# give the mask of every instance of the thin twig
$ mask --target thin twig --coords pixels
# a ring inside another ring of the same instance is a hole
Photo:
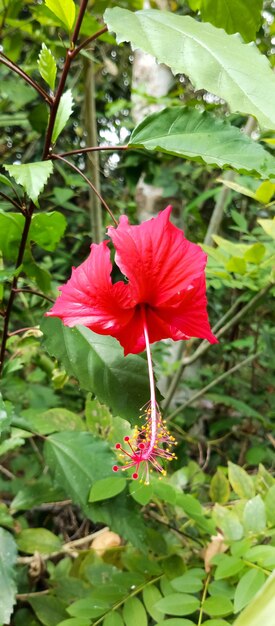
[[[109,530],[108,526],[101,529],[91,534],[76,540],[70,541],[63,544],[60,550],[53,552],[49,554],[43,554],[43,559],[44,561],[52,559],[64,554],[71,555],[71,552],[87,544],[89,544],[97,537]],[[23,565],[29,564],[33,561],[34,555],[31,556],[17,557],[17,563]]]
[[[54,299],[36,290],[29,288],[15,288],[12,290],[16,293],[21,293],[21,292],[25,293],[29,293],[33,295],[35,295],[52,303],[56,302],[55,301]]]
[[[87,183],[100,200],[102,204],[109,214],[113,221],[116,226],[118,226],[118,223],[111,210],[101,195],[91,182],[83,172],[74,164],[69,161],[65,158],[57,154],[54,153],[50,156],[54,159],[62,160],[64,162],[78,173]]]
[[[263,353],[260,351],[255,354],[251,355],[225,372],[216,378],[203,388],[197,392],[186,401],[179,406],[167,417],[167,421],[169,421],[181,412],[187,407],[193,404],[197,400],[206,394],[211,388],[215,386],[221,382],[229,376],[248,364],[257,358]]]
[[[30,327],[24,327],[8,333],[8,337],[11,337],[21,333],[27,331],[36,329],[39,330],[38,326],[34,327],[34,326]]]
[[[11,198],[3,192],[0,192],[0,194],[3,198],[9,202],[16,208],[24,215],[25,213],[21,205],[13,199]]]
[[[63,157],[92,152],[101,151],[124,151],[128,149],[127,145],[123,146],[98,146],[82,148],[76,149],[56,155],[57,156],[61,156]]]
[[[16,73],[26,82],[37,91],[42,98],[50,105],[52,104],[53,100],[52,96],[49,95],[42,87],[20,68],[17,64],[12,61],[2,52],[0,52],[0,62],[7,66],[11,70]]]
[[[90,43],[99,37],[103,34],[108,30],[107,26],[104,27],[95,33],[85,40],[80,44],[73,50],[72,55],[73,58],[84,48]]]

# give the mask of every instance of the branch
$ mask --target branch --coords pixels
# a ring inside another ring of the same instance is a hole
[[[229,376],[243,367],[253,361],[260,356],[264,352],[260,351],[255,354],[251,355],[216,378],[203,388],[197,392],[192,396],[186,402],[182,404],[178,407],[167,417],[167,421],[172,419],[187,407],[194,403],[198,399],[206,394],[211,388],[215,386],[221,382]]]
[[[35,81],[27,74],[16,64],[9,59],[3,52],[0,52],[0,62],[7,66],[10,70],[16,73],[27,83],[36,90],[43,99],[50,105],[52,104],[53,100],[52,96],[51,96]]]
[[[118,226],[118,223],[111,210],[103,198],[91,182],[83,172],[75,165],[60,155],[52,153],[51,158],[60,160],[64,162],[77,172],[87,183],[100,200],[102,204],[105,208],[109,214],[113,221],[116,226]]]

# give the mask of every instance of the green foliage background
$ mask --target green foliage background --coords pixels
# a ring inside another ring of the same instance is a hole
[[[139,1],[97,2],[0,0],[0,119],[1,133],[0,214],[0,291],[3,338],[8,310],[12,304],[1,384],[0,423],[0,622],[4,626],[154,626],[263,626],[275,626],[275,596],[274,357],[274,292],[275,96],[274,55],[275,9],[270,0],[230,0],[230,12],[227,0],[190,0],[186,2],[167,2],[167,13],[154,1],[146,12]],[[192,241],[200,242],[208,254],[207,278],[210,320],[221,343],[215,346],[196,340],[183,345],[164,342],[153,346],[156,377],[160,381],[159,402],[178,442],[177,457],[162,480],[152,474],[150,486],[113,473],[114,444],[130,432],[149,396],[146,362],[141,354],[125,357],[115,339],[99,336],[82,327],[70,329],[43,315],[57,295],[57,286],[68,279],[72,266],[86,259],[91,241],[101,240],[111,219],[94,200],[84,175],[100,184],[101,194],[116,217],[126,212],[135,224],[139,219],[134,191],[142,173],[146,183],[163,188],[160,209],[171,203],[175,206],[174,219]],[[150,104],[162,105],[162,111],[149,115],[135,128],[132,120],[131,77],[134,48],[140,48],[171,68],[175,76],[169,94],[160,98],[139,93]],[[115,144],[113,151],[101,151],[98,164],[92,166],[85,151],[93,124],[97,129],[100,147]],[[88,39],[72,59],[66,85],[60,85],[69,52]],[[48,148],[48,119],[57,93],[60,98]],[[77,17],[85,3],[86,7],[77,43],[72,44]],[[93,68],[92,101],[87,118],[88,73]]]

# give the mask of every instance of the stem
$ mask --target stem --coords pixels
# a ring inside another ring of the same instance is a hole
[[[150,444],[146,453],[147,458],[149,458],[153,450],[156,443],[157,431],[157,415],[156,400],[154,378],[152,359],[151,355],[150,346],[147,323],[146,318],[146,314],[144,306],[141,306],[142,317],[143,323],[144,336],[145,340],[147,357],[150,388],[151,417],[151,435]]]
[[[60,155],[53,153],[50,158],[61,160],[64,162],[77,172],[87,183],[100,200],[112,219],[116,227],[117,225],[118,227],[118,223],[111,210],[103,198],[98,191],[84,173],[74,164],[69,161],[65,158]]]
[[[39,330],[38,326],[34,327],[34,326],[30,327],[24,327],[9,333],[8,334],[9,337],[11,337],[26,331],[35,329]]]
[[[16,64],[9,59],[3,52],[0,52],[0,62],[7,66],[11,70],[19,75],[26,82],[35,89],[44,100],[50,105],[52,104],[53,100],[51,96],[37,83]]]
[[[16,293],[30,293],[30,294],[38,296],[44,299],[50,301],[48,302],[54,303],[55,301],[54,299],[49,297],[42,293],[38,291],[34,290],[30,288],[15,288],[12,290]]]
[[[8,336],[8,332],[9,322],[12,310],[13,303],[16,293],[14,290],[17,288],[18,277],[16,276],[13,278],[10,295],[7,306],[3,330],[2,340],[0,354],[0,374],[3,367],[6,343]],[[33,209],[31,210],[33,202],[31,206],[29,211],[25,218],[25,222],[24,227],[22,234],[21,241],[18,253],[16,264],[16,269],[22,264],[29,231],[31,223],[31,220]]]
[[[203,591],[200,608],[198,621],[197,626],[201,626],[203,617],[203,605],[205,601],[207,595],[208,587],[209,583],[211,579],[211,574],[209,573],[206,579]]]
[[[242,368],[243,366],[247,365],[252,361],[259,357],[263,353],[260,351],[255,354],[251,355],[222,374],[216,378],[207,385],[202,389],[197,392],[190,398],[186,402],[182,404],[178,407],[171,413],[167,419],[169,421],[188,406],[198,399],[203,396],[213,387],[235,372]]]

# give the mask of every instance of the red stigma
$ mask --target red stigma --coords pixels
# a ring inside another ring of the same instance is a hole
[[[120,469],[119,468],[117,465],[114,465],[112,468],[113,471],[116,472]]]
[[[137,474],[136,472],[132,474],[132,478],[135,480],[138,479],[138,472]]]
[[[130,439],[130,437],[129,436],[125,436],[124,438],[124,442],[128,442]]]
[[[121,444],[120,443],[116,443],[115,446],[116,449],[121,449]]]

